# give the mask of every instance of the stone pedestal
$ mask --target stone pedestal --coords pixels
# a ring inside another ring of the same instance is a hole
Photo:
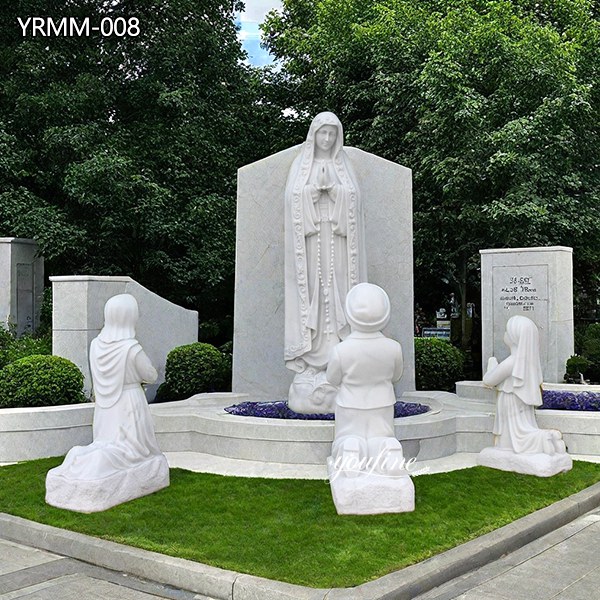
[[[415,496],[414,485],[409,475],[399,476],[390,476],[367,471],[356,473],[348,474],[336,468],[331,456],[328,460],[328,470],[330,485],[335,506],[338,514],[342,515],[347,514],[359,515],[410,512],[414,510],[415,504]]]
[[[494,356],[500,361],[507,357],[509,352],[503,341],[507,321],[514,315],[526,316],[537,325],[540,336],[540,355],[544,382],[563,382],[566,361],[574,352],[572,262],[572,249],[565,247],[529,248],[489,250],[481,250],[482,334],[482,363],[484,373],[489,357]]]
[[[493,447],[489,447],[482,450],[477,458],[478,465],[490,467],[496,469],[543,477],[548,477],[572,469],[572,459],[567,453],[550,455],[542,453],[531,454],[515,453],[510,450]]]
[[[152,493],[169,486],[169,466],[164,455],[155,456],[133,468],[122,470],[108,477],[100,479],[74,479],[64,476],[61,472],[61,467],[54,468],[48,472],[46,479],[46,503],[56,507],[83,513],[90,513],[103,511],[120,504]]]
[[[38,253],[38,245],[34,240],[19,238],[0,238],[0,305],[0,318],[6,327],[15,327],[17,335],[34,332],[39,325],[40,313],[43,298],[44,280],[44,260]]]

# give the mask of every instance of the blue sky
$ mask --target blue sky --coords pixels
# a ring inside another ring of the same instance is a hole
[[[281,0],[245,0],[246,8],[244,12],[239,15],[239,22],[241,27],[239,35],[243,45],[249,56],[249,62],[256,66],[260,66],[271,63],[272,59],[266,51],[260,48],[260,39],[259,24],[264,20],[264,16],[272,9],[281,7]]]

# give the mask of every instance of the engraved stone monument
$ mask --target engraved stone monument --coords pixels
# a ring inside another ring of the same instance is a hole
[[[0,317],[6,327],[15,327],[17,335],[34,332],[39,325],[40,312],[43,297],[44,277],[44,260],[38,253],[37,243],[33,239],[13,238],[0,238],[0,276],[2,280],[0,287]]]
[[[489,357],[496,356],[500,361],[508,356],[508,350],[503,342],[507,321],[514,315],[526,316],[534,322],[539,330],[541,363],[544,382],[563,382],[566,361],[574,352],[572,262],[572,249],[565,247],[542,247],[536,248],[481,250],[482,330],[482,355],[484,373]]]

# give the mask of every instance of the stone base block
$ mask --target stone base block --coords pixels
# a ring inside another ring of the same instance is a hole
[[[60,473],[61,466],[49,471],[46,478],[46,503],[56,507],[83,513],[100,512],[133,499],[147,495],[169,486],[169,468],[165,456],[161,454],[150,459],[133,468],[117,472],[105,478],[85,480],[81,479],[72,479]]]
[[[549,477],[561,472],[567,471],[572,468],[572,458],[567,454],[558,454],[550,455],[542,453],[530,454],[519,454],[515,453],[510,450],[493,447],[487,447],[482,450],[479,455],[477,461],[479,465],[497,469],[542,477]]]
[[[335,506],[338,514],[375,514],[409,512],[414,511],[415,501],[414,485],[409,475],[397,476],[389,476],[366,471],[350,477],[335,467],[333,459],[328,457],[328,469],[330,485]]]

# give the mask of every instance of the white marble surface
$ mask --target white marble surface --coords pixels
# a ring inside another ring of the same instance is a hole
[[[482,381],[461,381],[456,383],[456,394],[462,399],[471,402],[474,404],[482,404],[491,406],[495,406],[495,391],[492,389],[484,385]]]
[[[165,452],[184,453],[191,452],[217,456],[225,460],[236,459],[270,463],[290,462],[301,466],[324,464],[330,452],[334,425],[330,422],[289,422],[270,419],[251,419],[229,415],[222,408],[251,398],[243,395],[227,394],[202,394],[181,402],[150,405],[160,446]],[[410,458],[419,452],[419,463],[460,453],[476,453],[493,443],[492,429],[495,407],[462,400],[454,394],[439,392],[412,392],[402,399],[428,403],[434,408],[430,413],[395,421],[395,436],[402,441],[405,457]],[[0,462],[11,462],[64,454],[70,447],[89,443],[92,438],[91,427],[93,403],[74,406],[0,410]],[[537,410],[536,415],[539,426],[545,429],[561,429],[569,453],[577,455],[600,456],[600,413],[586,413],[578,411],[555,411]],[[282,445],[293,448],[282,451]]]
[[[567,247],[540,247],[511,249],[481,250],[482,330],[482,358],[484,371],[490,356],[495,356],[500,360],[508,355],[502,343],[506,323],[510,317],[519,314],[532,319],[540,330],[542,367],[545,382],[562,382],[566,361],[574,352],[573,324],[572,249]]]
[[[284,303],[284,221],[283,216],[285,183],[291,165],[299,150],[298,145],[238,170],[238,190],[233,385],[234,392],[247,393],[258,399],[271,400],[286,398],[294,374],[285,367],[283,359]],[[364,202],[366,233],[366,247],[369,281],[385,288],[391,299],[393,316],[384,333],[400,342],[405,350],[405,374],[396,390],[398,396],[405,390],[414,390],[412,207],[412,181],[410,169],[354,148],[344,148],[360,181]]]
[[[7,462],[31,460],[43,457],[63,455],[74,445],[84,445],[92,442],[92,419],[94,408],[92,403],[50,407],[0,409],[0,461]]]
[[[89,345],[102,326],[103,307],[109,297],[122,293],[129,293],[135,297],[140,307],[140,320],[137,337],[160,374],[156,383],[147,387],[147,397],[152,400],[158,387],[163,380],[167,353],[177,346],[197,341],[198,315],[196,311],[187,310],[160,297],[128,277],[86,276],[50,277],[53,287],[53,353],[69,359],[79,367],[84,375],[86,391],[91,389],[88,353]]]
[[[541,453],[526,454],[513,452],[507,449],[492,447],[488,447],[480,452],[477,462],[478,465],[489,467],[501,470],[514,472],[542,477],[549,477],[568,470],[572,469],[572,458],[567,454],[556,454],[552,455]]]
[[[384,475],[373,472],[360,472],[351,477],[336,468],[334,461],[330,458],[328,462],[328,471],[330,486],[335,507],[338,514],[343,515],[359,515],[410,512],[415,509],[415,494],[414,485],[409,475],[399,476]]]
[[[134,467],[117,471],[106,477],[95,479],[76,479],[62,475],[55,469],[50,470],[46,479],[46,503],[56,507],[83,513],[100,512],[123,503],[155,492],[169,486],[169,465],[164,455],[150,456],[146,461],[140,463]]]

